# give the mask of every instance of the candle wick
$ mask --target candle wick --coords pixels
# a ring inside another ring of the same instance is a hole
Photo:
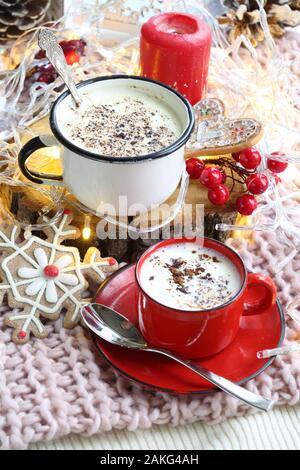
[[[179,35],[184,34],[184,31],[181,31],[177,29],[172,29],[174,28],[167,30],[168,33],[175,34]]]

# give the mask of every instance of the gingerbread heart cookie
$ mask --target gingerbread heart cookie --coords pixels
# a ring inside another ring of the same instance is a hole
[[[230,119],[225,116],[225,105],[220,99],[205,99],[200,101],[194,106],[196,121],[195,129],[191,137],[186,146],[186,152],[188,157],[206,155],[220,155],[232,153],[254,145],[261,139],[263,131],[261,123],[251,118],[244,118]]]

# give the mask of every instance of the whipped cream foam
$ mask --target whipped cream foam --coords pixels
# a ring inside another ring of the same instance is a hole
[[[215,250],[186,242],[188,243],[172,244],[158,249],[143,261],[139,276],[139,280],[142,288],[151,298],[164,305],[172,308],[186,310],[205,310],[220,306],[235,296],[241,288],[242,282],[239,272],[233,263],[227,258]]]

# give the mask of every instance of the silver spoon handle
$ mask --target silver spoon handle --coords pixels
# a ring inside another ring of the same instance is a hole
[[[178,362],[184,366],[188,368],[197,374],[206,379],[213,384],[230,395],[241,400],[251,406],[257,408],[261,410],[266,411],[270,410],[274,402],[271,400],[255,394],[227,379],[217,374],[199,366],[189,361],[186,361],[168,351],[161,349],[155,349],[150,347],[145,349],[150,352],[154,352],[162,354]]]
[[[38,43],[41,49],[45,51],[47,57],[50,62],[59,74],[65,83],[69,90],[77,106],[81,104],[82,100],[78,92],[69,69],[62,49],[57,40],[56,36],[49,28],[44,28],[40,30],[38,38]]]

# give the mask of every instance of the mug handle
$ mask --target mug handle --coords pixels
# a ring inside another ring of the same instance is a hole
[[[49,134],[35,137],[28,141],[21,149],[18,156],[18,162],[20,170],[25,177],[29,180],[35,183],[40,184],[49,184],[57,186],[64,186],[63,177],[62,175],[54,175],[32,171],[27,168],[26,161],[36,150],[47,147],[56,146],[58,145],[58,143],[54,136]]]
[[[276,300],[276,295],[277,291],[276,286],[271,278],[262,274],[258,273],[254,273],[248,272],[247,283],[246,290],[244,298],[244,306],[243,315],[252,315],[261,314],[267,311],[271,307],[275,304]]]

